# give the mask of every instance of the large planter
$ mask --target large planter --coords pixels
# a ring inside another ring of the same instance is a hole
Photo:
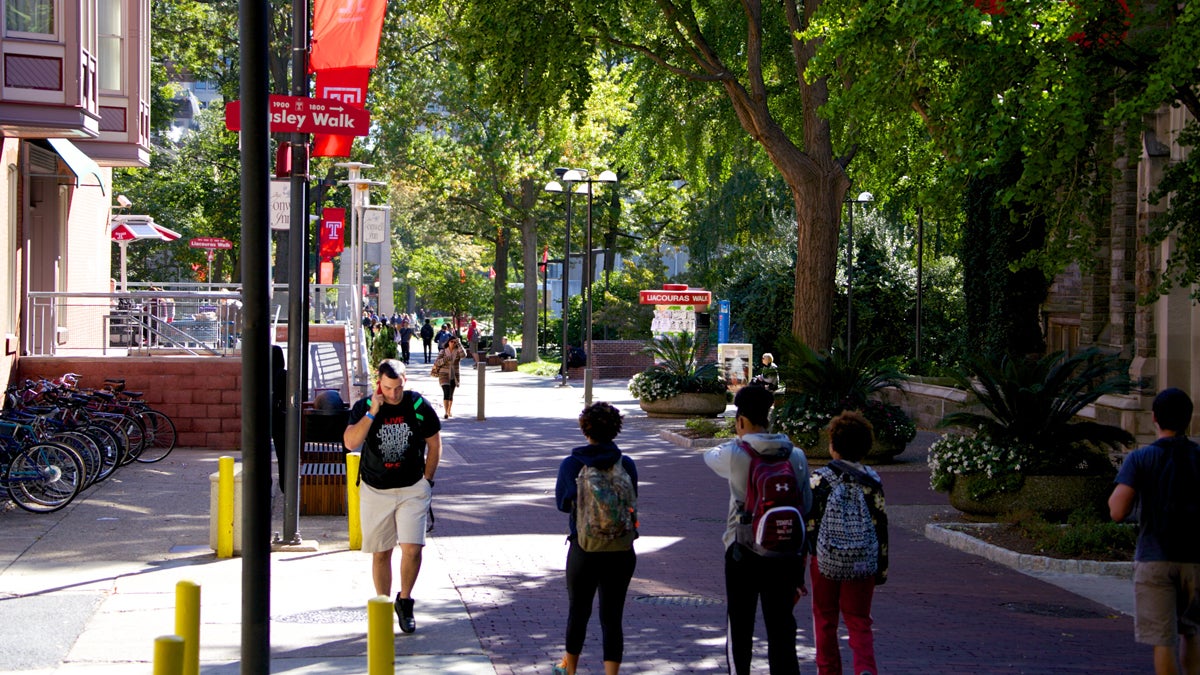
[[[905,450],[907,444],[887,443],[875,440],[870,451],[865,459],[866,463],[875,464],[891,462]],[[832,460],[829,450],[830,443],[828,429],[820,430],[818,440],[814,447],[805,449],[805,454],[808,459],[827,460]]]
[[[653,401],[638,400],[640,407],[646,412],[648,417],[663,418],[715,417],[726,411],[726,397],[724,393],[684,393],[670,398]]]
[[[979,498],[971,497],[972,493],[986,477],[980,476],[956,476],[949,497],[950,505],[969,516],[984,518],[993,518],[1019,510],[1029,510],[1048,518],[1061,519],[1078,509],[1089,505],[1102,507],[1113,489],[1112,476],[1076,475],[1038,475],[1026,476],[1020,489],[1010,492],[995,493]]]

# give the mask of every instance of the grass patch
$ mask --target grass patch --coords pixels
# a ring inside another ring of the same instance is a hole
[[[560,361],[548,360],[539,360],[530,363],[518,364],[518,370],[519,372],[531,375],[547,377],[552,377],[558,375],[560,368]]]
[[[685,421],[685,428],[694,434],[694,437],[713,438],[731,438],[737,435],[734,429],[734,418],[691,418]]]
[[[1033,512],[1026,511],[1016,512],[1006,517],[1005,522],[1039,549],[1071,558],[1131,560],[1136,545],[1137,531],[1134,525],[1113,522],[1095,513],[1081,510],[1071,514],[1066,524],[1051,523]]]

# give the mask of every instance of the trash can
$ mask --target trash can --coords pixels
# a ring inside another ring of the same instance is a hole
[[[347,426],[349,410],[337,390],[325,390],[318,392],[313,401],[303,405],[302,426],[302,444],[300,462],[300,515],[346,515],[346,493],[345,450],[343,443],[343,436]]]

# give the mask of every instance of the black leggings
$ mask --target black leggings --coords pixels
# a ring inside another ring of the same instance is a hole
[[[566,577],[569,605],[566,633],[566,652],[573,655],[581,654],[592,609],[593,599],[599,590],[599,611],[603,648],[603,660],[620,663],[623,658],[623,634],[622,623],[623,609],[627,591],[636,566],[636,554],[632,551],[586,553],[572,538],[566,564]]]
[[[443,401],[453,401],[454,389],[458,386],[454,381],[448,384],[442,384],[441,386],[443,393]]]

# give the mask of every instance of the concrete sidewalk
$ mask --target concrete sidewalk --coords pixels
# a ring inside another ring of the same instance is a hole
[[[128,466],[59,513],[40,516],[10,509],[0,520],[0,671],[44,674],[149,672],[155,636],[172,633],[176,581],[190,579],[202,585],[202,673],[240,673],[241,559],[217,560],[208,545],[209,475],[216,471],[218,452],[180,448],[161,464]],[[476,372],[464,367],[464,385],[456,397],[454,418],[444,421],[445,452],[435,491],[436,524],[415,591],[417,633],[395,636],[397,672],[456,673],[546,673],[561,654],[566,602],[563,573],[567,516],[554,509],[553,491],[558,462],[583,440],[575,420],[584,403],[582,382],[563,389],[546,379],[487,370],[486,420],[477,419]],[[921,453],[931,435],[924,435],[895,465],[881,468],[888,497],[892,546],[892,580],[875,594],[876,646],[885,673],[1119,673],[1147,671],[1149,651],[1133,644],[1130,618],[1095,600],[1077,576],[1054,585],[926,539],[925,524],[955,517],[944,496],[930,491]],[[701,449],[681,448],[659,437],[670,423],[646,418],[621,381],[598,381],[592,398],[612,402],[626,413],[626,426],[616,442],[638,462],[641,484],[638,565],[625,608],[625,672],[724,672],[724,597],[720,537],[728,497],[725,484],[702,464]],[[368,555],[348,550],[345,517],[302,517],[299,534],[320,544],[317,552],[275,553],[271,555],[271,673],[366,673],[366,602],[372,595]],[[806,598],[796,607],[802,667],[812,672],[811,616]],[[440,390],[422,363],[413,365],[409,385],[440,407]],[[592,620],[579,673],[600,673],[598,621]],[[765,648],[760,624],[754,661],[765,671]],[[273,530],[282,529],[282,497],[275,498]],[[1106,580],[1109,593],[1121,595],[1120,581]]]

